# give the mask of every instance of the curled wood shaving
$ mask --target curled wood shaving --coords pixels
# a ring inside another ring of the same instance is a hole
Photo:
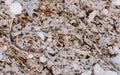
[[[84,36],[83,38],[84,42],[89,46],[92,47],[93,43],[92,41],[86,38],[86,36]]]
[[[10,33],[13,23],[13,18],[7,25],[10,29],[9,30]]]
[[[97,48],[96,44],[93,44],[95,48],[100,55],[102,55],[102,52]]]

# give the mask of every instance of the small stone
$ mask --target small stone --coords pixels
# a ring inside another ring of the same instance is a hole
[[[42,56],[41,55],[40,60],[43,64],[44,63],[47,61],[46,57]]]
[[[28,54],[27,58],[31,58],[30,59],[34,57],[33,54]]]
[[[45,40],[45,36],[43,32],[37,32],[37,35],[43,40]]]
[[[9,10],[12,14],[17,15],[21,13],[23,9],[20,3],[19,2],[15,2],[11,4]]]
[[[50,47],[45,48],[47,49],[48,53],[53,54],[57,53]]]
[[[94,32],[98,32],[98,30],[96,26],[97,25],[94,25],[91,27],[91,31]]]
[[[107,15],[108,13],[108,9],[103,9],[102,11],[104,15]]]

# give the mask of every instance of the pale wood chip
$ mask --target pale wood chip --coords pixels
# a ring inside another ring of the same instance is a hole
[[[85,56],[90,54],[90,51],[83,51],[79,49],[74,49],[74,52],[82,55],[86,55]]]
[[[93,12],[92,11],[88,17],[90,17],[88,19],[88,23],[92,22],[97,14],[99,12],[95,10]]]

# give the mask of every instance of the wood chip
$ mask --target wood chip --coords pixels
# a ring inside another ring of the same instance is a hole
[[[72,49],[76,52],[75,53],[81,54],[79,55],[84,55],[85,56],[90,54],[90,51],[83,51],[79,49]]]
[[[87,22],[89,23],[93,21],[98,12],[99,11],[93,10],[95,11],[91,12],[89,16],[87,17],[89,17]]]

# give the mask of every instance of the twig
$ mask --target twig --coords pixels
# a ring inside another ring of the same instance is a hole
[[[54,75],[52,69],[48,68],[48,66],[45,66],[45,68],[49,71],[51,75]]]

